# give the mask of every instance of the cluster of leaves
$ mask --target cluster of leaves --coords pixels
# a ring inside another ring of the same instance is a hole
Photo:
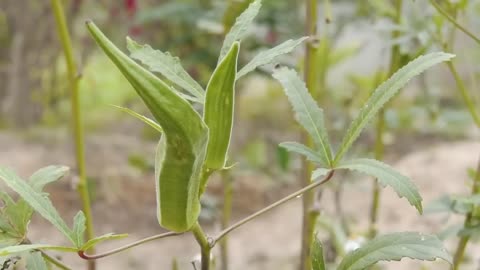
[[[320,167],[313,172],[312,180],[325,176],[333,170],[348,169],[368,174],[377,178],[379,182],[385,186],[391,186],[400,197],[404,197],[417,209],[420,214],[423,212],[420,194],[412,181],[389,166],[377,160],[364,158],[345,160],[343,158],[362,131],[378,111],[412,78],[434,65],[451,59],[454,55],[443,53],[432,53],[420,57],[411,62],[397,72],[374,91],[348,129],[336,154],[332,150],[324,120],[323,110],[319,108],[306,87],[304,83],[294,71],[288,68],[280,68],[274,71],[273,75],[282,85],[295,113],[296,119],[311,137],[314,147],[313,149],[296,142],[285,142],[280,145],[288,150],[302,155],[312,162]],[[451,257],[442,246],[440,240],[435,236],[428,236],[416,233],[407,232],[390,234],[378,237],[360,248],[346,255],[337,269],[363,269],[381,260],[398,260],[405,257],[423,260],[432,260],[439,257],[451,263]],[[314,247],[312,256],[315,269],[325,269],[320,247]],[[317,241],[316,245],[320,245]]]
[[[117,235],[109,234],[84,242],[85,220],[85,215],[81,210],[75,215],[72,228],[69,227],[56,210],[48,197],[48,194],[43,192],[43,188],[48,184],[60,179],[68,173],[69,169],[63,166],[49,166],[39,170],[30,176],[27,181],[21,178],[10,169],[6,168],[0,168],[0,178],[13,190],[22,197],[16,201],[5,192],[1,192],[1,199],[3,203],[0,216],[0,255],[5,256],[3,262],[8,259],[8,256],[19,254],[27,258],[27,268],[29,264],[45,264],[37,252],[30,253],[38,249],[55,250],[66,252],[75,252],[88,249],[96,244],[105,240],[124,237],[127,235]],[[72,246],[59,246],[39,244],[31,244],[27,237],[27,233],[28,225],[35,210],[38,213],[53,225],[71,242]],[[31,267],[30,269],[45,269]]]

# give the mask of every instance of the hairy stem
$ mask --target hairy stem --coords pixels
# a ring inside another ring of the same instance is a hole
[[[272,204],[249,216],[241,220],[220,232],[213,240],[212,246],[220,241],[224,237],[229,233],[239,227],[250,221],[267,212],[299,196],[304,195],[315,188],[320,186],[328,182],[332,178],[334,174],[334,170],[331,170],[322,180],[316,181],[305,187],[287,196]]]
[[[221,173],[222,178],[224,187],[223,207],[222,214],[222,218],[221,222],[222,230],[226,229],[228,226],[231,218],[232,204],[233,189],[231,176],[229,170],[223,170]],[[228,270],[229,266],[228,245],[228,238],[224,237],[220,243],[220,252],[221,264],[222,270]]]
[[[41,254],[45,261],[46,261],[51,264],[55,266],[59,269],[66,270],[71,270],[72,268],[64,264],[64,263],[49,255],[45,252],[44,251],[40,251]]]
[[[382,160],[384,156],[385,146],[383,136],[386,130],[385,113],[386,106],[380,110],[377,118],[376,129],[376,139],[374,153],[375,159]],[[377,223],[380,205],[381,186],[380,187],[377,179],[374,179],[373,186],[372,204],[370,211],[370,221],[369,236],[372,238],[376,236],[377,230]],[[389,77],[393,75],[400,67],[400,57],[401,57],[399,45],[392,45],[389,72]],[[402,14],[403,0],[395,0],[395,17],[393,18],[395,25],[400,25],[402,21]],[[400,32],[397,30],[392,31],[392,39],[396,39],[400,36]]]
[[[174,236],[182,235],[182,233],[168,232],[148,237],[134,242],[118,248],[114,249],[110,251],[99,254],[86,254],[85,251],[79,251],[78,254],[82,259],[89,260],[94,260],[110,256],[121,252],[140,245],[156,240]]]
[[[93,221],[87,181],[86,176],[85,154],[84,143],[84,134],[81,120],[81,116],[79,100],[79,76],[76,64],[70,37],[61,0],[51,0],[51,5],[53,9],[57,27],[57,31],[62,45],[66,62],[69,84],[71,91],[70,95],[71,99],[71,103],[72,123],[75,147],[76,159],[76,164],[78,172],[79,180],[77,185],[77,189],[81,198],[82,204],[82,208],[86,218],[86,238],[90,239],[94,238]],[[95,270],[95,262],[88,262],[88,270]],[[94,252],[93,248],[89,251]]]
[[[302,227],[301,248],[299,270],[310,270],[311,268],[310,252],[312,244],[313,234],[312,232],[318,216],[309,214],[312,209],[315,199],[315,194],[313,191],[309,192],[308,191],[303,195],[302,202],[303,206],[302,221]],[[313,58],[313,53],[315,49],[313,42],[307,42],[306,45],[304,74],[307,87],[312,95],[317,97],[318,91],[315,89],[316,81],[315,71],[317,67]],[[308,37],[316,39],[317,32],[318,10],[318,5],[317,0],[306,0],[306,27],[305,32]],[[311,174],[313,170],[313,165],[307,159],[302,159],[301,180],[302,186],[308,186],[311,182]],[[303,131],[302,136],[304,144],[308,146],[313,145],[307,133]]]
[[[195,238],[201,249],[201,270],[209,270],[211,262],[210,263],[211,251],[213,244],[209,240],[201,227],[198,222],[197,222],[192,229],[192,233],[194,234]]]
[[[459,241],[454,257],[453,266],[453,270],[458,270],[461,263],[463,261],[465,250],[469,240],[470,240],[470,236],[462,236]],[[471,192],[473,195],[478,194],[480,194],[480,157],[478,161],[474,182],[472,188],[472,192]],[[475,211],[476,211],[475,206],[470,213],[468,213],[465,219],[464,223],[464,227],[468,227],[471,225]]]

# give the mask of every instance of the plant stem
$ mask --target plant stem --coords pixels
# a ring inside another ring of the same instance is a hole
[[[192,230],[192,234],[193,233],[197,242],[200,246],[201,250],[201,270],[209,270],[210,268],[210,264],[211,250],[213,246],[213,242],[209,241],[209,240],[201,227],[198,222],[193,226]]]
[[[73,52],[69,31],[66,22],[64,11],[61,0],[51,0],[51,5],[53,9],[57,27],[58,34],[62,45],[66,62],[68,76],[71,92],[71,98],[72,122],[75,145],[76,163],[79,180],[77,186],[78,191],[82,201],[82,206],[86,219],[86,238],[90,239],[94,238],[93,221],[86,174],[84,140],[84,135],[81,117],[79,99],[79,76]],[[95,270],[95,262],[88,262],[88,270]],[[94,252],[93,248],[89,251]]]
[[[382,160],[384,156],[385,146],[383,136],[386,129],[385,112],[386,107],[380,110],[377,118],[376,131],[376,139],[374,153],[375,159]],[[377,179],[374,179],[373,188],[372,204],[370,212],[370,221],[369,236],[372,238],[376,236],[377,230],[377,223],[380,205],[381,186],[380,187]],[[397,44],[392,46],[389,71],[389,77],[393,75],[397,71],[400,66],[400,48]],[[395,0],[395,17],[393,18],[395,25],[400,25],[402,21],[402,14],[403,0]],[[400,32],[397,30],[392,31],[392,39],[396,39],[400,36]]]
[[[458,89],[469,111],[472,118],[477,126],[478,127],[480,128],[480,115],[477,113],[475,104],[474,104],[473,100],[470,96],[467,89],[454,64],[450,61],[447,64],[447,65],[455,80]]]
[[[311,270],[311,262],[310,257],[313,235],[312,231],[318,216],[310,215],[315,199],[315,195],[314,191],[308,192],[308,189],[303,196],[302,201],[303,206],[302,221],[302,227],[301,248],[299,270]],[[314,86],[316,85],[315,80],[316,80],[315,71],[316,67],[313,55],[315,48],[313,42],[307,42],[306,45],[304,73],[305,81],[312,96],[317,96],[317,90]],[[305,34],[311,38],[316,39],[317,32],[318,10],[318,4],[317,0],[306,0],[306,25]],[[308,186],[311,182],[311,174],[313,170],[313,164],[306,159],[302,159],[301,180],[302,186]],[[307,133],[303,131],[302,136],[303,142],[308,146],[313,145]]]
[[[114,249],[110,251],[99,254],[86,254],[85,251],[79,251],[78,254],[82,259],[89,260],[94,260],[106,257],[126,250],[152,241],[169,237],[174,236],[182,235],[184,233],[166,232],[168,233],[164,233],[148,237],[134,242],[118,248]]]
[[[229,224],[231,218],[232,204],[233,188],[231,176],[229,170],[222,170],[221,174],[224,186],[224,190],[223,205],[221,225],[223,230],[227,228]],[[222,270],[228,270],[229,266],[228,245],[228,238],[224,237],[220,243],[220,252],[221,264]]]
[[[53,257],[49,255],[45,252],[44,251],[40,251],[41,254],[44,259],[51,264],[55,265],[58,268],[64,270],[70,270],[73,269],[69,267],[62,262]]]
[[[453,270],[458,270],[460,265],[463,260],[464,255],[466,247],[470,238],[470,236],[462,236],[458,244],[454,257],[453,266]],[[480,194],[480,157],[478,161],[474,182],[472,188],[472,192],[471,192],[473,195],[478,194]],[[473,218],[473,213],[475,213],[475,207],[474,207],[471,212],[468,213],[465,219],[464,226],[465,227],[467,227],[471,225]]]
[[[463,32],[465,34],[471,38],[480,45],[480,38],[479,38],[476,36],[470,31],[457,22],[457,20],[453,17],[448,14],[448,12],[443,9],[436,1],[437,0],[430,0],[430,2],[439,13],[440,13],[457,28]]]
[[[229,233],[239,227],[250,221],[267,212],[291,200],[307,193],[315,188],[320,186],[328,182],[332,178],[334,174],[334,170],[332,170],[320,181],[316,181],[305,187],[287,196],[272,204],[249,216],[241,220],[220,232],[213,240],[212,246],[213,246]]]

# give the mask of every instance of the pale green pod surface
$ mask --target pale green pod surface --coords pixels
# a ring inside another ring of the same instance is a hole
[[[207,86],[204,113],[204,120],[209,129],[209,140],[205,165],[207,169],[214,170],[223,169],[225,165],[232,131],[234,104],[234,93],[237,69],[237,62],[240,44],[235,42],[227,54],[219,64],[213,73]],[[205,183],[200,187],[203,188]]]
[[[172,91],[170,87],[150,72],[146,70],[123,53],[91,22],[87,22],[87,28],[98,44],[128,80],[147,106],[164,131],[157,152],[156,171],[157,214],[160,225],[165,228],[177,232],[188,231],[197,220],[200,211],[199,192],[200,176],[205,156],[208,139],[208,129],[198,113],[194,110],[188,102]]]

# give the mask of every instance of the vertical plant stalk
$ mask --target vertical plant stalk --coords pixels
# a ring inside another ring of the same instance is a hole
[[[88,187],[86,176],[85,154],[84,143],[84,133],[81,118],[79,99],[79,81],[80,77],[78,72],[77,67],[73,53],[73,49],[61,0],[51,0],[51,4],[54,14],[56,22],[58,35],[62,45],[66,62],[69,84],[71,91],[71,97],[72,123],[75,147],[76,163],[79,180],[77,186],[77,190],[81,198],[83,211],[86,217],[86,235],[87,239],[94,239],[93,222]],[[95,270],[95,261],[88,261],[88,270]],[[88,251],[94,252],[93,247]]]
[[[209,270],[210,268],[210,264],[211,252],[212,246],[206,235],[201,227],[198,222],[197,222],[192,229],[192,233],[193,233],[195,238],[201,249],[201,270]]]
[[[221,224],[222,230],[225,230],[229,225],[231,217],[232,206],[233,186],[232,179],[229,170],[223,170],[221,173],[222,180],[224,187],[224,192],[223,203]],[[229,266],[228,243],[228,236],[225,236],[220,242],[220,248],[221,270],[228,270]]]
[[[376,139],[374,151],[374,156],[378,161],[383,159],[385,150],[384,135],[386,129],[385,114],[386,105],[385,108],[381,109],[378,114],[376,126]],[[381,187],[380,186],[377,179],[374,179],[373,188],[372,203],[370,213],[370,221],[369,236],[372,238],[376,236],[377,232],[377,226],[380,204]],[[400,49],[398,45],[393,45],[391,52],[390,65],[388,73],[388,77],[390,77],[400,68]],[[393,19],[395,24],[399,25],[402,21],[402,14],[403,0],[395,0],[395,9],[396,13]],[[398,38],[400,34],[396,29],[392,33],[392,39]]]
[[[470,239],[470,236],[462,236],[458,244],[454,257],[453,266],[453,270],[459,270],[460,265],[463,260],[467,244]],[[480,157],[478,161],[474,182],[472,188],[472,194],[480,194]],[[470,213],[468,213],[465,219],[464,223],[464,227],[468,227],[468,226],[472,225],[473,216],[476,210],[474,206],[474,208]]]
[[[313,42],[316,38],[317,32],[318,10],[318,4],[317,0],[307,0],[306,7],[306,27],[305,32],[307,36],[310,36],[310,42],[306,43],[304,74],[307,87],[312,95],[313,97],[317,96],[317,90],[313,87],[316,85],[315,81],[316,77],[314,75],[317,68],[313,59],[314,52],[315,48]],[[299,270],[309,270],[312,268],[310,256],[312,243],[314,236],[314,229],[318,215],[312,215],[311,212],[314,205],[315,197],[315,191],[307,191],[302,198],[303,209],[302,218],[302,227],[301,248]],[[308,186],[311,182],[311,174],[313,170],[313,164],[306,159],[302,159],[301,180],[302,186]],[[312,146],[312,143],[306,132],[302,132],[302,139],[305,145]]]

